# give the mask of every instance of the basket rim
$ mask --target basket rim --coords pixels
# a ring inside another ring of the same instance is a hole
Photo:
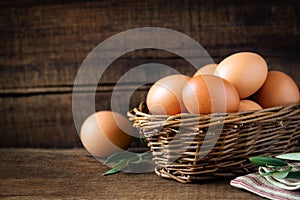
[[[296,107],[300,106],[300,102],[294,103],[287,105],[283,105],[266,108],[264,108],[259,110],[255,110],[236,112],[220,113],[200,114],[191,114],[186,112],[173,115],[162,115],[147,113],[140,110],[142,110],[141,108],[147,105],[146,104],[143,100],[139,105],[138,107],[135,107],[129,111],[127,113],[128,116],[137,115],[138,115],[151,118],[165,118],[170,119],[175,118],[194,117],[208,116],[211,117],[221,116],[238,115],[245,115],[261,113],[268,112],[272,112],[278,110],[287,110],[292,109]]]
[[[138,122],[139,126],[142,124],[147,126],[147,129],[153,129],[168,125],[181,125],[191,123],[197,123],[200,121],[209,123],[202,123],[201,128],[205,128],[210,126],[217,125],[232,123],[237,123],[241,125],[247,123],[263,121],[270,120],[281,122],[282,120],[282,116],[287,117],[287,116],[292,117],[290,116],[298,115],[300,106],[300,102],[288,105],[279,106],[258,110],[248,111],[229,113],[222,113],[200,114],[196,114],[182,113],[174,115],[157,115],[146,113],[147,111],[146,103],[142,101],[137,109],[137,107],[128,112],[127,115],[130,121]]]

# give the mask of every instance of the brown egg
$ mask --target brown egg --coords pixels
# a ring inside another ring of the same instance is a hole
[[[266,79],[268,71],[267,63],[261,56],[255,53],[249,52],[241,52],[232,55],[226,58],[219,63],[216,69],[214,74],[221,77],[225,79],[235,86],[239,94],[241,99],[246,98],[255,93],[263,84]]]
[[[288,75],[282,72],[278,71],[269,71],[267,78],[265,82],[258,92],[254,95],[255,101],[257,102],[264,108],[274,107],[275,106],[286,105],[299,102],[300,98],[299,97],[299,90],[297,85],[293,79]]]
[[[215,70],[217,66],[217,64],[213,63],[211,64],[209,64],[205,65],[198,70],[193,76],[194,77],[198,75],[209,74],[213,75]]]
[[[263,108],[260,105],[253,101],[244,99],[245,100],[241,100],[240,103],[239,112],[244,111],[260,110]]]
[[[112,154],[127,148],[129,147],[132,141],[132,137],[133,129],[129,121],[122,115],[118,113],[109,111],[101,111],[91,115],[86,119],[82,125],[80,133],[80,137],[83,144],[86,149],[94,156],[103,157],[107,157]]]
[[[219,77],[212,75],[200,75],[194,77],[190,79],[184,88],[182,93],[183,97],[183,101],[188,111],[192,114],[204,114],[217,113],[234,112],[238,111],[239,107],[239,101],[240,101],[238,93],[234,86],[227,81]]]
[[[190,78],[189,76],[181,75],[170,75],[159,80],[151,87],[147,95],[146,103],[149,110],[152,114],[160,114],[171,115],[178,114],[182,112],[186,112],[186,109],[183,103],[182,96],[182,90],[184,86],[186,83]]]

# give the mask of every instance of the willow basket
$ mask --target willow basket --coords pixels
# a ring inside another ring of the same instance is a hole
[[[300,130],[300,103],[291,105],[275,107],[256,111],[250,111],[234,113],[221,113],[206,115],[193,115],[184,113],[172,116],[162,115],[149,115],[145,103],[141,103],[139,107],[128,112],[129,119],[134,122],[134,127],[138,128],[141,134],[145,137],[152,152],[155,165],[155,171],[157,175],[166,178],[171,178],[183,183],[189,183],[197,180],[222,176],[238,175],[247,173],[253,171],[254,167],[249,163],[248,158],[257,155],[267,155],[272,156],[293,151],[298,141]]]

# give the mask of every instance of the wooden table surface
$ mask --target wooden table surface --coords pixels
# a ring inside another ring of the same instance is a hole
[[[88,152],[83,149],[69,149],[65,150],[41,149],[0,149],[0,198],[9,199],[190,199],[260,199],[259,197],[251,193],[229,186],[230,178],[220,180],[206,181],[195,184],[182,184],[175,181],[161,178],[153,173],[136,174],[120,173],[108,176],[102,176],[101,174],[110,169],[93,158],[88,156]]]

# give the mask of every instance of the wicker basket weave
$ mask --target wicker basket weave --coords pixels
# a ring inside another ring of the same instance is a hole
[[[285,106],[274,107],[257,111],[249,111],[236,113],[201,115],[193,115],[184,113],[172,116],[160,115],[149,115],[145,103],[141,103],[139,107],[134,109],[128,113],[129,119],[134,122],[134,126],[138,128],[141,134],[145,137],[152,152],[155,165],[155,171],[157,175],[166,178],[171,178],[183,183],[189,183],[198,180],[220,176],[231,176],[242,174],[253,171],[254,167],[249,163],[248,157],[258,155],[268,155],[272,156],[293,151],[298,141],[300,133],[300,104],[296,104]]]

